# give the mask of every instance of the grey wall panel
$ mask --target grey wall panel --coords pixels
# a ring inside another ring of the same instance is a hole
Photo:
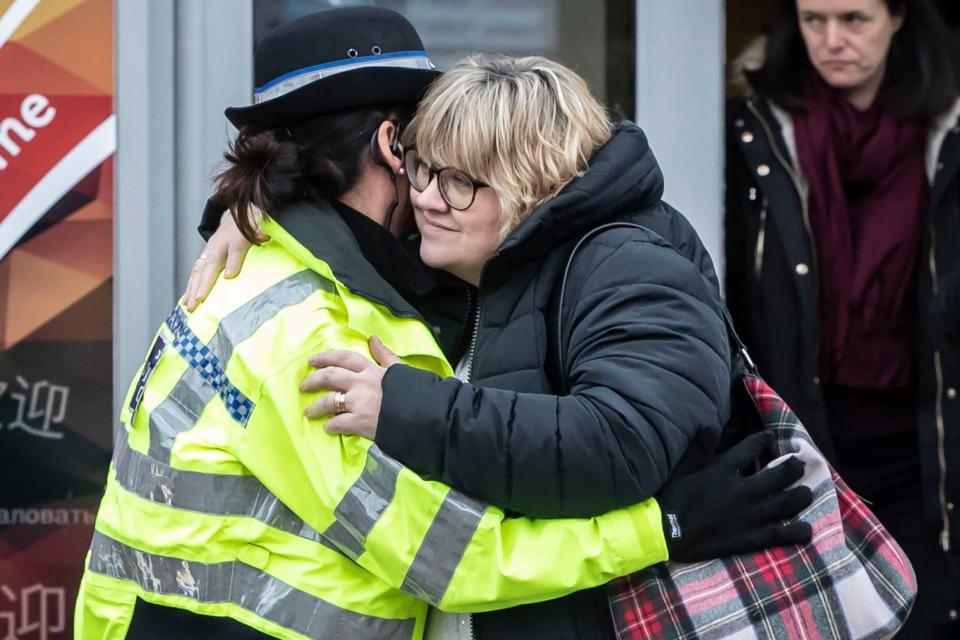
[[[176,281],[179,288],[185,283],[202,244],[196,230],[202,208],[211,191],[211,178],[222,164],[222,156],[227,144],[236,132],[222,114],[227,106],[250,104],[252,95],[253,13],[252,0],[180,0],[176,17],[176,88],[175,103],[177,127],[176,146]]]
[[[171,309],[184,286],[190,268],[200,248],[195,229],[204,200],[209,191],[209,177],[229,134],[222,112],[226,105],[248,103],[252,92],[252,0],[125,0],[116,2],[116,109],[118,121],[115,192],[114,403],[116,416],[129,382],[143,358],[153,333]]]
[[[174,2],[167,0],[124,0],[116,3],[116,91],[117,137],[115,199],[114,376],[114,416],[128,384],[147,348],[150,335],[169,309],[174,296],[173,234],[174,178],[173,163],[174,97]]]
[[[723,81],[725,21],[723,0],[636,0],[636,24],[637,122],[644,128],[665,175],[665,198],[689,218],[701,236],[718,269],[722,266],[723,152]]]

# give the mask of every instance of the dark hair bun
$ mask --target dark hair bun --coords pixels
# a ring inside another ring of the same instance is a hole
[[[216,177],[215,192],[211,200],[221,209],[230,209],[242,234],[252,242],[257,242],[257,233],[249,218],[250,207],[255,207],[271,215],[278,215],[284,206],[302,199],[335,199],[356,185],[359,179],[364,159],[369,153],[371,137],[384,120],[395,120],[405,125],[409,120],[412,107],[383,107],[319,116],[284,129],[255,129],[244,127],[224,155],[229,165]]]
[[[295,201],[302,196],[303,190],[304,169],[299,145],[285,132],[270,130],[252,131],[244,128],[230,145],[224,157],[230,165],[217,176],[214,201],[224,209],[231,209],[239,229],[247,239],[254,240],[257,234],[249,219],[249,210],[252,205],[263,211]]]
[[[302,181],[304,173],[300,147],[288,135],[282,137],[278,130],[265,130],[254,133],[241,133],[231,146],[225,157],[247,181],[258,183],[263,194],[267,201],[254,203],[264,208],[268,203],[273,206],[279,206],[297,199],[302,193]]]

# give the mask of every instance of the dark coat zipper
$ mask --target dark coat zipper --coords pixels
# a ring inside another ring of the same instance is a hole
[[[768,206],[767,199],[764,197],[762,201],[762,206],[759,218],[759,227],[757,235],[754,256],[754,274],[758,281],[761,277],[764,256],[765,242],[765,229],[767,221],[767,210]]]
[[[942,405],[944,386],[940,350],[934,349],[934,363],[937,392],[935,404],[935,420],[937,435],[937,455],[939,475],[938,490],[938,497],[941,514],[942,526],[940,534],[940,547],[945,552],[950,552],[950,524],[946,494],[945,424]],[[928,256],[928,263],[932,281],[933,296],[937,295],[939,291],[939,282],[936,264],[936,232],[932,221],[929,225],[930,241],[930,248]]]
[[[485,277],[490,262],[496,258],[500,257],[501,253],[497,250],[482,268],[478,286],[476,288],[470,287],[468,289],[470,296],[470,307],[472,311],[473,320],[471,338],[468,349],[466,353],[465,376],[465,382],[471,382],[473,378],[473,366],[479,331],[482,311],[482,294]]]

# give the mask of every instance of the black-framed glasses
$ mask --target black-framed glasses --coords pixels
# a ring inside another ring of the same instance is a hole
[[[490,186],[488,184],[475,180],[458,170],[450,167],[436,168],[432,167],[424,161],[414,149],[408,149],[405,153],[404,164],[411,186],[419,192],[423,192],[429,185],[436,175],[441,197],[452,209],[462,211],[470,207],[475,199],[477,189]]]

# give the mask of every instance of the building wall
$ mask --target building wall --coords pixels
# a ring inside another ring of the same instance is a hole
[[[696,228],[719,270],[722,266],[723,152],[723,120],[724,0],[673,0],[666,2],[651,0],[636,0],[636,105],[637,121],[644,129],[665,176],[665,199],[682,212]]]
[[[253,13],[251,0],[117,0],[116,5],[116,106],[118,125],[116,195],[114,326],[114,416],[156,329],[170,311],[184,287],[192,265],[202,245],[195,228],[210,188],[210,178],[231,134],[222,113],[225,106],[249,103],[252,90]]]

